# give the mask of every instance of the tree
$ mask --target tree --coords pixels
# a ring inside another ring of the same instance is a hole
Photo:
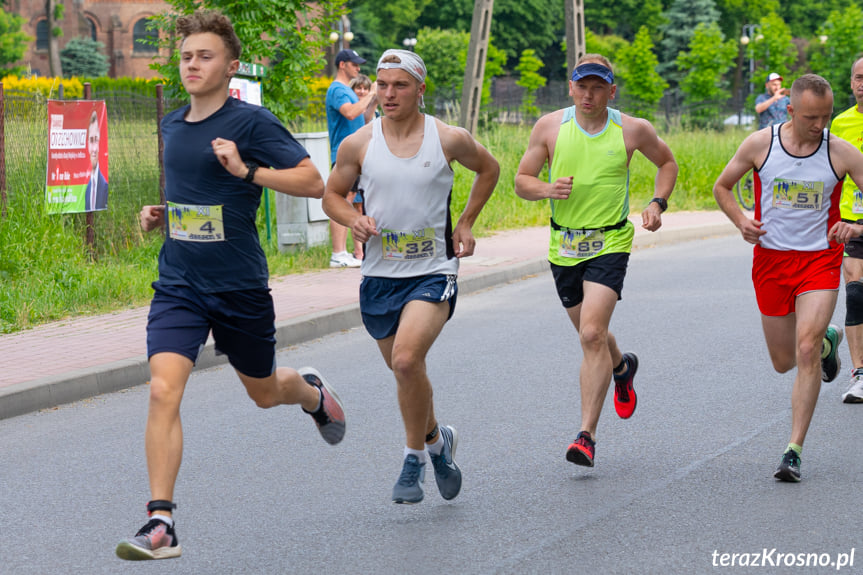
[[[728,98],[729,94],[722,76],[733,66],[737,50],[737,39],[725,41],[717,23],[699,24],[695,29],[687,51],[680,53],[677,59],[678,68],[683,74],[679,87],[684,94],[684,102],[691,105]],[[700,107],[691,111],[690,117],[695,127],[714,127],[711,119],[714,115],[712,110]]]
[[[93,40],[89,37],[76,37],[69,41],[60,54],[63,69],[64,77],[97,77],[106,76],[110,67],[107,57],[103,54],[104,44]]]
[[[788,23],[794,37],[811,37],[816,31],[829,17],[832,12],[841,12],[847,8],[857,4],[854,0],[779,0],[780,7],[777,13]]]
[[[863,46],[863,10],[856,5],[847,7],[842,11],[831,12],[826,22],[819,30],[819,34],[827,38],[812,57],[812,69],[830,82],[834,93],[834,105],[837,111],[841,111],[851,103],[850,76],[851,65],[859,54],[860,46]]]
[[[425,98],[427,106],[433,110],[437,100],[460,100],[470,38],[469,33],[452,30],[446,30],[423,28],[418,32],[416,51],[425,62],[428,73],[426,81],[427,88]],[[491,100],[490,89],[492,78],[503,73],[503,65],[506,61],[506,54],[494,46],[493,39],[489,43],[484,74],[484,81],[481,96],[481,105],[487,105]]]
[[[546,79],[537,72],[543,67],[542,61],[536,57],[534,49],[525,49],[522,53],[518,64],[515,69],[519,74],[519,78],[515,83],[525,89],[522,99],[521,111],[527,116],[537,117],[541,114],[539,108],[535,105],[536,91],[541,87],[546,86]]]
[[[559,58],[558,50],[559,40],[564,34],[564,2],[560,0],[494,0],[491,34],[496,40],[497,47],[506,53],[509,68],[514,66],[523,50],[530,48],[544,61],[553,61]],[[474,5],[474,0],[441,0],[428,4],[419,20],[419,24],[432,28],[453,29],[469,33]],[[373,3],[380,0],[365,0]],[[554,72],[559,73],[556,64]]]
[[[60,57],[59,39],[63,34],[62,28],[57,23],[64,18],[65,9],[65,5],[54,0],[45,0],[46,11],[49,34],[48,44],[49,60],[49,66],[50,72],[53,77],[62,77],[62,65]]]
[[[780,13],[780,0],[716,0],[717,8],[721,14],[719,22],[720,28],[728,39],[739,38],[742,34],[742,25],[756,23],[762,18],[772,12]]]
[[[602,0],[585,0],[584,4],[585,18],[585,27],[589,30],[601,35],[617,35],[629,40],[633,39],[636,33],[641,27],[645,27],[649,30],[657,30],[663,22],[663,2],[659,0],[621,0],[613,2]]]
[[[793,43],[790,29],[782,19],[775,13],[771,13],[760,20],[757,30],[757,35],[747,46],[748,56],[758,62],[758,66],[753,75],[752,82],[757,86],[763,86],[769,73],[776,72],[788,80],[791,68],[797,60],[797,50]]]
[[[664,36],[660,44],[660,59],[659,73],[673,86],[677,86],[682,78],[677,63],[678,54],[687,49],[697,26],[701,24],[709,25],[717,22],[720,14],[716,8],[714,0],[675,0],[664,14],[665,22],[660,28]]]
[[[401,48],[403,38],[416,36],[418,29],[429,25],[419,18],[431,0],[395,0],[383,2],[376,0],[354,0],[347,3],[359,37],[355,36],[356,48],[367,59],[374,58],[385,50],[391,48]],[[453,28],[450,24],[442,28]],[[470,27],[470,19],[466,26]]]
[[[4,9],[0,11],[0,67],[6,67],[21,59],[26,51],[28,44],[34,39],[22,31],[21,29],[24,22],[24,18],[16,14],[10,13]]]
[[[329,42],[326,37],[334,21],[338,21],[343,11],[341,2],[334,0],[269,0],[265,2],[236,2],[232,0],[168,0],[172,10],[153,17],[153,27],[163,32],[158,44],[171,50],[171,55],[167,62],[158,62],[150,65],[169,80],[168,95],[183,95],[178,69],[179,53],[174,32],[176,19],[182,14],[189,14],[200,8],[218,9],[230,18],[243,47],[242,61],[253,63],[270,60],[270,68],[262,83],[263,103],[285,122],[299,114],[309,94],[307,79],[319,72],[325,65],[323,55]]]
[[[601,36],[595,34],[587,29],[585,36],[585,49],[586,53],[597,53],[602,55],[609,59],[612,63],[618,64],[617,60],[619,52],[624,48],[630,45],[628,41],[621,37],[613,34]],[[566,47],[564,41],[563,48],[565,53]]]
[[[634,115],[653,121],[656,108],[668,84],[657,72],[658,60],[654,52],[654,45],[646,26],[642,26],[636,35],[632,44],[621,49],[618,55],[616,66],[625,88],[625,97],[629,105],[626,109]]]

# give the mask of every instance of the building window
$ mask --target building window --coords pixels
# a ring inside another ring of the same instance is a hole
[[[42,19],[37,22],[36,27],[36,50],[43,51],[47,51],[49,48],[49,27],[47,19]]]
[[[158,51],[158,47],[150,42],[158,41],[158,33],[154,30],[149,29],[147,18],[142,18],[135,23],[133,30],[134,43],[133,46],[133,53],[138,54],[153,54]]]
[[[94,20],[88,17],[86,19],[88,26],[89,35],[93,41],[97,41],[97,28],[96,24]]]

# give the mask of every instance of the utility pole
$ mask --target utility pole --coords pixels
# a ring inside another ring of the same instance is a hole
[[[565,4],[565,13],[567,56],[568,76],[575,69],[576,63],[585,53],[584,11],[583,0],[564,0]]]
[[[472,135],[476,133],[484,76],[484,70],[487,57],[492,16],[493,0],[475,0],[470,40],[464,77],[459,125],[468,130]]]

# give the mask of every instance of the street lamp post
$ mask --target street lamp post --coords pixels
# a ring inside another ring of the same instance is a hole
[[[345,42],[349,43],[354,39],[354,35],[350,29],[351,23],[347,16],[343,15],[338,22],[338,30],[331,31],[328,37],[329,41],[333,44],[332,56],[330,58],[330,65],[333,69],[335,67],[333,62],[336,54],[346,47]],[[335,46],[338,41],[338,47]],[[332,74],[335,75],[335,70]]]
[[[757,41],[762,39],[763,37],[758,31],[758,25],[752,24],[744,24],[742,27],[742,34],[740,38],[740,42],[744,49],[748,49],[748,45],[752,40]],[[749,84],[749,88],[747,96],[753,92],[754,88],[753,78],[754,70],[754,61],[753,54],[750,50],[749,57],[749,72],[748,76]]]
[[[417,43],[417,39],[414,37],[407,38],[407,37],[403,39],[402,43],[405,48],[411,51],[414,51],[414,49]]]

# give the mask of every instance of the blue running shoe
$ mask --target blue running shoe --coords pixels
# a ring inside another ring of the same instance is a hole
[[[434,469],[436,482],[442,497],[446,500],[451,500],[459,494],[462,483],[462,476],[460,468],[454,461],[458,440],[457,431],[451,426],[440,426],[439,429],[444,445],[440,455],[430,454],[431,462]]]
[[[420,463],[416,455],[410,454],[405,458],[401,474],[393,489],[392,499],[394,503],[405,504],[413,504],[421,502],[424,497],[424,493],[421,484],[424,480],[425,470],[425,463]]]

